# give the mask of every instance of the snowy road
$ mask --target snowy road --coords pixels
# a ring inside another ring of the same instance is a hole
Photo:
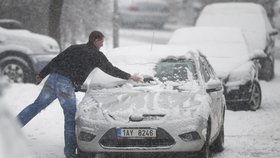
[[[237,111],[235,112],[227,110],[226,112],[225,129],[225,150],[221,153],[210,156],[216,158],[280,158],[280,59],[277,58],[275,67],[276,74],[274,79],[269,82],[261,81],[261,86],[263,94],[262,108],[255,112],[247,111]],[[42,112],[23,128],[23,131],[27,138],[30,149],[35,156],[35,158],[64,158],[63,151],[63,112],[57,100],[56,99],[48,108]],[[7,89],[3,98],[6,102],[7,106],[11,109],[14,115],[15,115],[27,105],[34,101],[34,100],[38,95],[43,85],[36,86],[31,84],[13,84]],[[169,38],[170,34],[163,32],[158,32],[165,38]],[[84,93],[77,93],[78,102],[82,99]],[[125,38],[120,41],[126,43],[127,43],[129,38]],[[138,42],[129,40],[130,44],[134,44]],[[164,40],[159,39],[159,43],[164,43]],[[129,32],[126,32],[126,36],[129,37]],[[141,40],[146,38],[138,37]]]

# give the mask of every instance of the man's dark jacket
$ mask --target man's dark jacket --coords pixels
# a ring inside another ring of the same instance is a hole
[[[108,60],[104,54],[97,49],[93,44],[87,43],[88,44],[74,45],[69,47],[54,58],[45,66],[39,74],[39,76],[43,78],[47,76],[48,74],[53,73],[57,73],[65,76],[70,78],[76,88],[82,85],[92,70],[97,67],[106,73],[115,77],[123,79],[129,79],[131,75],[113,66]]]

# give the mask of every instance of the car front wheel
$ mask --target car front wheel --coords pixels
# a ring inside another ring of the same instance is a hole
[[[198,154],[197,158],[209,158],[210,152],[209,144],[211,133],[211,121],[209,118],[208,122],[206,135],[206,139],[203,147],[199,153]]]
[[[211,146],[211,151],[216,152],[222,152],[224,149],[224,126],[223,124],[221,128],[218,136],[214,142]]]
[[[13,57],[10,57],[6,59],[5,58],[0,61],[0,65],[3,75],[8,77],[10,81],[17,83],[28,82],[34,82],[34,74],[33,74],[31,69],[25,61],[20,58],[19,57],[17,61],[17,57],[11,58]]]
[[[261,104],[262,97],[261,88],[258,82],[254,82],[252,86],[251,96],[247,104],[248,104],[249,111],[250,110],[254,111],[260,108]]]

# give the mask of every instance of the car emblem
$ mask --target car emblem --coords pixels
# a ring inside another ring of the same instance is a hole
[[[135,122],[139,122],[143,120],[145,118],[141,115],[130,115],[129,120],[130,121]]]

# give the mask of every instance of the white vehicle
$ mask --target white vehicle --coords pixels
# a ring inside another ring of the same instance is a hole
[[[261,67],[259,75],[259,78],[267,81],[272,79],[274,75],[274,69],[275,39],[275,35],[277,35],[277,30],[272,27],[270,23],[265,10],[261,5],[254,3],[241,3],[234,2],[230,3],[216,3],[205,6],[197,20],[195,26],[204,26],[227,27],[237,27],[241,29],[248,40],[249,45],[252,49],[260,51],[264,51],[267,57],[260,60]]]
[[[279,32],[280,28],[280,0],[276,0],[273,6],[273,20],[272,18],[275,28],[277,28]]]
[[[28,30],[22,29],[12,28],[8,29],[0,26],[0,67],[2,71],[3,75],[8,76],[12,82],[28,82],[35,83],[35,75],[54,57],[60,52],[59,44],[51,37],[34,33]],[[7,25],[5,22],[5,27],[12,27],[12,25]]]
[[[224,92],[228,108],[233,109],[245,109],[256,110],[260,108],[261,104],[261,98],[262,96],[261,89],[258,78],[259,63],[258,60],[266,56],[263,52],[250,53],[252,52],[246,41],[243,34],[240,29],[236,28],[210,27],[189,27],[176,30],[172,36],[168,44],[171,45],[185,45],[194,47],[199,49],[204,53],[216,72],[219,78],[223,81],[224,87]]]
[[[222,84],[209,64],[205,56],[198,52],[185,47],[156,45],[152,46],[137,46],[117,48],[107,54],[110,61],[120,68],[129,72],[138,72],[145,75],[144,80],[145,83],[137,83],[130,81],[123,80],[112,77],[97,69],[95,71],[92,76],[92,81],[83,99],[78,106],[76,125],[76,134],[80,157],[89,157],[93,156],[97,153],[104,153],[110,157],[115,154],[150,153],[162,154],[165,153],[173,153],[191,155],[196,155],[201,158],[208,158],[210,146],[213,151],[219,152],[223,150],[224,136],[224,129],[225,101]]]

